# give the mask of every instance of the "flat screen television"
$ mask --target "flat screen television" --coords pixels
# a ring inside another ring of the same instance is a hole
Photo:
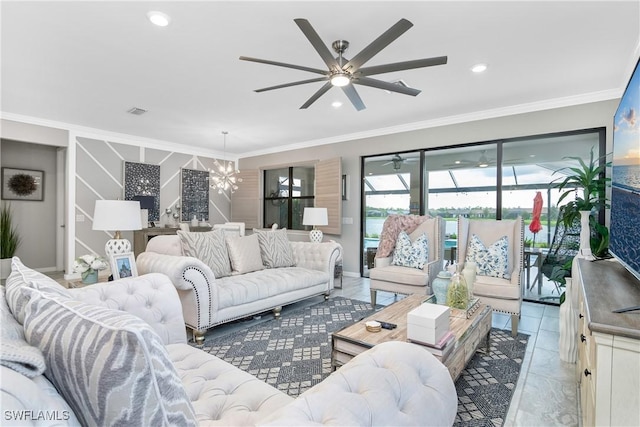
[[[624,92],[614,117],[611,202],[610,235],[609,250],[613,256],[640,280],[640,60],[639,60]]]

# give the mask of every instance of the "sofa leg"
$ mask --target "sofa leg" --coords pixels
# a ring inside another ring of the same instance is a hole
[[[275,319],[279,319],[281,316],[282,306],[278,306],[273,309],[273,311]]]
[[[518,332],[519,315],[512,314],[511,317],[511,333],[512,337],[516,337]]]
[[[325,301],[329,300],[330,294],[329,292],[325,293],[324,294],[324,299]]]
[[[374,308],[375,310],[376,302],[377,290],[372,289],[370,290],[371,298],[371,302],[372,308]]]
[[[205,337],[205,331],[195,330],[194,328],[193,333],[193,338],[196,345],[196,346],[201,347],[204,345]]]

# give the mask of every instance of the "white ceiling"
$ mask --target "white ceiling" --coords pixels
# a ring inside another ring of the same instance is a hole
[[[640,36],[640,1],[573,1],[552,1],[446,1],[339,1],[247,1],[59,2],[1,1],[1,110],[4,117],[91,128],[148,139],[184,144],[199,149],[222,151],[222,130],[228,131],[227,153],[237,157],[282,150],[286,147],[312,145],[429,126],[449,120],[497,115],[620,97],[637,59]],[[312,73],[238,60],[241,55],[325,69],[323,62],[292,19],[307,18],[327,45],[337,39],[347,39],[351,45],[346,57],[352,57],[401,18],[409,19],[415,26],[373,58],[368,65],[447,55],[448,65],[380,75],[380,79],[390,81],[400,79],[423,92],[415,98],[362,86],[356,86],[367,108],[357,113],[340,89],[334,87],[307,110],[298,109],[323,83],[317,83],[260,93],[254,89],[318,76]],[[150,24],[145,15],[152,9],[170,14],[171,24],[163,29]],[[489,69],[481,75],[471,73],[470,67],[479,62],[489,63]],[[136,106],[149,111],[138,117],[126,112]],[[338,110],[330,105],[337,100],[344,102]]]

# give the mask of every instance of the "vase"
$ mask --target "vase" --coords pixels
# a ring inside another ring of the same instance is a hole
[[[565,301],[560,305],[559,314],[559,320],[560,324],[559,333],[559,355],[561,360],[568,363],[575,363],[577,359],[577,317],[574,311],[573,302],[570,295],[574,284],[572,278],[568,277],[566,278]]]
[[[590,211],[583,210],[579,211],[581,219],[580,240],[580,254],[585,258],[591,257],[590,236]]]
[[[464,310],[468,309],[469,301],[469,290],[465,279],[461,272],[459,266],[451,278],[447,293],[447,304],[449,307]]]
[[[82,283],[87,284],[93,284],[98,282],[98,272],[97,270],[93,270],[82,276]]]
[[[465,279],[468,288],[469,296],[469,300],[473,299],[473,287],[475,280],[476,276],[477,266],[475,262],[471,261],[467,261],[464,266],[463,271],[462,269],[462,274]]]
[[[447,300],[447,292],[450,282],[451,278],[451,274],[447,271],[443,270],[444,271],[439,272],[437,276],[433,281],[431,287],[434,294],[436,298],[436,303],[441,305],[445,305]]]

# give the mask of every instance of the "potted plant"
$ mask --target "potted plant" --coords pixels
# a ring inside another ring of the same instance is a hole
[[[74,264],[74,272],[82,274],[81,275],[82,282],[86,284],[92,284],[98,282],[98,271],[106,269],[108,265],[105,259],[94,254],[87,254],[75,259]]]
[[[605,226],[599,224],[592,215],[593,211],[608,207],[605,190],[610,178],[605,177],[605,169],[612,163],[608,162],[600,163],[601,158],[594,157],[594,148],[592,146],[588,163],[579,157],[571,156],[564,157],[564,159],[576,160],[580,166],[572,167],[564,167],[555,171],[554,174],[569,171],[558,185],[559,190],[564,190],[558,201],[558,205],[569,196],[576,194],[575,199],[566,203],[562,220],[568,227],[576,217],[582,217],[583,233],[581,237],[581,248],[590,247],[593,255],[600,257],[606,255],[608,246],[608,231]]]
[[[0,211],[0,257],[1,261],[0,268],[0,278],[5,279],[8,277],[11,269],[11,259],[14,255],[20,243],[20,237],[12,220],[12,215],[10,206],[4,203]]]

